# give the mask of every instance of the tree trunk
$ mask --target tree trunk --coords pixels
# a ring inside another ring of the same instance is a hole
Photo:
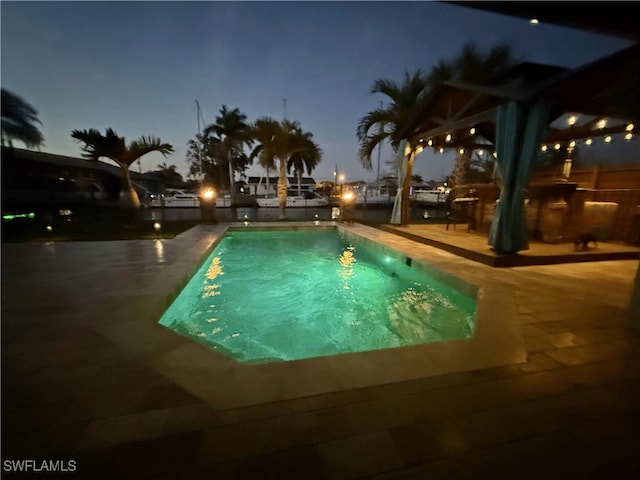
[[[122,178],[121,189],[119,195],[119,205],[123,208],[139,209],[141,204],[139,197],[133,185],[128,167],[121,165],[122,173],[123,173]]]
[[[119,195],[118,204],[122,213],[123,219],[125,223],[136,223],[141,219],[140,211],[141,203],[138,195],[133,185],[128,167],[125,165],[120,165],[122,170],[122,178],[121,189]]]
[[[228,152],[228,157],[229,179],[229,188],[230,200],[232,207],[234,204],[235,195],[234,180],[234,176],[233,165],[231,156],[231,152]]]
[[[279,207],[280,211],[279,218],[281,220],[286,220],[286,212],[287,190],[286,166],[284,160],[280,160],[279,173],[277,188],[277,192],[279,203]]]
[[[458,189],[462,186],[468,184],[468,175],[470,167],[471,152],[467,153],[467,149],[465,152],[461,154],[458,150],[456,154],[454,172],[454,186]]]
[[[416,151],[411,151],[408,158],[407,162],[407,166],[406,173],[402,187],[402,197],[401,220],[401,225],[405,225],[409,224],[410,218],[410,194],[412,179],[412,173],[414,160],[416,155]]]
[[[301,178],[302,174],[300,171],[296,171],[297,181],[298,192],[298,196],[302,195],[301,188]]]

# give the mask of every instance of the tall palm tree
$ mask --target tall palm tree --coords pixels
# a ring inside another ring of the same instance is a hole
[[[322,151],[318,145],[314,142],[312,133],[308,132],[304,132],[298,128],[296,134],[300,136],[300,143],[308,142],[308,148],[293,153],[287,162],[287,172],[290,173],[292,168],[297,179],[297,183],[298,195],[301,195],[301,182],[305,167],[308,174],[311,174],[313,170],[318,164],[321,161]]]
[[[389,141],[394,151],[398,151],[402,142],[401,133],[415,117],[428,89],[429,82],[423,71],[419,69],[411,74],[406,70],[402,83],[384,79],[377,79],[371,88],[371,93],[381,93],[387,96],[391,100],[386,107],[380,107],[361,118],[357,127],[357,135],[360,142],[359,157],[363,166],[368,169],[372,168],[371,156],[376,147],[382,142]],[[402,186],[402,218],[401,223],[407,223],[409,216],[410,191],[413,163],[416,155],[421,151],[418,144],[412,146],[409,142],[407,169]]]
[[[279,122],[271,117],[266,116],[257,119],[253,124],[251,128],[251,133],[252,137],[257,144],[249,156],[251,162],[257,158],[258,164],[266,169],[266,182],[267,194],[269,191],[269,180],[270,170],[277,169],[276,163],[273,150],[269,147],[276,137],[280,132],[281,127]]]
[[[216,150],[224,156],[221,160],[227,164],[229,175],[229,189],[232,200],[235,192],[234,185],[234,171],[237,170],[243,172],[249,162],[249,158],[244,151],[245,146],[251,146],[253,142],[250,132],[251,128],[245,115],[237,108],[230,110],[224,104],[220,110],[214,124],[207,126],[203,132],[205,136],[213,135],[220,144]]]
[[[448,81],[455,81],[468,83],[483,84],[512,67],[515,62],[510,46],[505,43],[499,44],[489,49],[486,53],[479,51],[475,43],[470,42],[464,45],[460,53],[451,61],[440,61],[431,71],[429,77],[430,89],[434,89]],[[461,151],[457,148],[453,177],[454,186],[460,186],[468,183],[472,151],[468,149]]]
[[[173,152],[173,146],[167,143],[162,143],[159,138],[151,136],[143,136],[127,145],[124,137],[118,136],[114,130],[108,128],[103,136],[97,129],[81,130],[73,130],[70,136],[82,144],[83,157],[93,160],[97,160],[103,157],[114,161],[122,170],[123,178],[119,200],[121,207],[138,209],[140,205],[140,200],[131,180],[129,166],[146,154],[156,151],[165,156]]]
[[[44,144],[44,137],[36,125],[42,123],[38,118],[38,112],[27,102],[17,95],[2,87],[1,92],[0,106],[1,112],[1,144],[12,147],[14,139],[22,142],[27,148],[38,147]]]
[[[277,192],[280,210],[279,219],[286,219],[287,181],[286,171],[287,165],[292,156],[299,154],[309,156],[313,158],[321,156],[320,148],[310,138],[310,134],[304,132],[298,122],[286,120],[279,122],[269,117],[262,117],[255,122],[253,129],[253,137],[258,144],[251,153],[250,158],[258,158],[263,166],[276,167],[276,160],[279,174],[278,179]]]

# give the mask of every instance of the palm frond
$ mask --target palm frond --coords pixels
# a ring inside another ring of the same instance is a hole
[[[388,138],[389,134],[383,131],[367,136],[361,140],[359,150],[359,158],[362,165],[366,169],[370,170],[372,167],[371,157],[375,148]]]
[[[1,114],[1,136],[3,146],[5,141],[12,146],[12,140],[17,140],[22,142],[28,147],[38,147],[44,143],[44,138],[36,124],[43,124],[38,118],[37,111],[27,102],[19,96],[3,88],[2,87],[0,100]]]

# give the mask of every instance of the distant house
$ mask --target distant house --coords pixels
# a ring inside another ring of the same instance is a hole
[[[278,176],[269,177],[267,182],[267,176],[249,176],[244,186],[246,194],[260,196],[275,196],[277,193]],[[301,192],[315,192],[316,181],[310,177],[302,177],[300,183]],[[298,185],[298,181],[297,177],[292,176],[287,178],[289,191],[297,193]]]
[[[3,146],[1,151],[2,197],[2,207],[3,211],[27,208],[38,210],[56,208],[78,207],[89,204],[117,202],[122,182],[122,173],[120,167],[103,162]],[[131,178],[143,203],[150,192],[158,192],[163,190],[162,180],[153,174],[143,174],[131,171]]]

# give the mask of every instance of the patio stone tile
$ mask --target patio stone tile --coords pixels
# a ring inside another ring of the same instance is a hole
[[[403,452],[398,449],[393,433],[384,431],[350,437],[330,442],[322,443],[317,446],[318,452],[322,458],[325,470],[324,477],[328,479],[337,478],[350,478],[365,477],[380,471],[397,469],[403,466]]]
[[[550,357],[563,364],[570,366],[596,362],[607,358],[611,358],[620,355],[621,351],[620,345],[612,344],[600,344],[583,345],[578,347],[567,348],[546,352]]]
[[[518,365],[517,368],[524,373],[532,373],[558,369],[559,368],[564,368],[564,365],[554,360],[544,353],[534,353],[530,352],[527,363]]]
[[[114,479],[129,478],[133,479],[144,478],[153,478],[164,475],[183,475],[183,478],[192,478],[184,475],[193,467],[200,440],[200,432],[190,432],[141,442],[124,443],[106,449],[85,451],[74,454],[78,465],[78,474],[85,478],[109,478]]]
[[[526,437],[532,434],[531,428],[527,425],[520,422],[517,416],[512,413],[513,407],[508,408],[478,412],[467,415],[458,415],[453,421],[469,445],[471,449],[475,449],[491,447]]]
[[[554,350],[555,348],[552,344],[547,341],[547,336],[530,337],[524,339],[527,350],[530,354]]]
[[[248,457],[236,462],[232,476],[221,475],[217,472],[210,478],[249,479],[281,480],[286,479],[321,479],[342,478],[341,473],[333,477],[326,473],[328,469],[321,454],[316,446],[303,446],[301,447]]]
[[[594,452],[579,442],[571,433],[564,431],[559,431],[546,435],[529,437],[492,448],[489,460],[476,465],[480,478],[499,478],[504,479],[516,477],[520,479],[563,478],[584,478],[584,475],[596,468],[602,460]]]
[[[439,458],[461,453],[471,449],[471,444],[458,424],[445,417],[422,423],[416,423],[391,429],[390,433],[395,443],[396,449],[403,462],[403,466],[415,465]]]

